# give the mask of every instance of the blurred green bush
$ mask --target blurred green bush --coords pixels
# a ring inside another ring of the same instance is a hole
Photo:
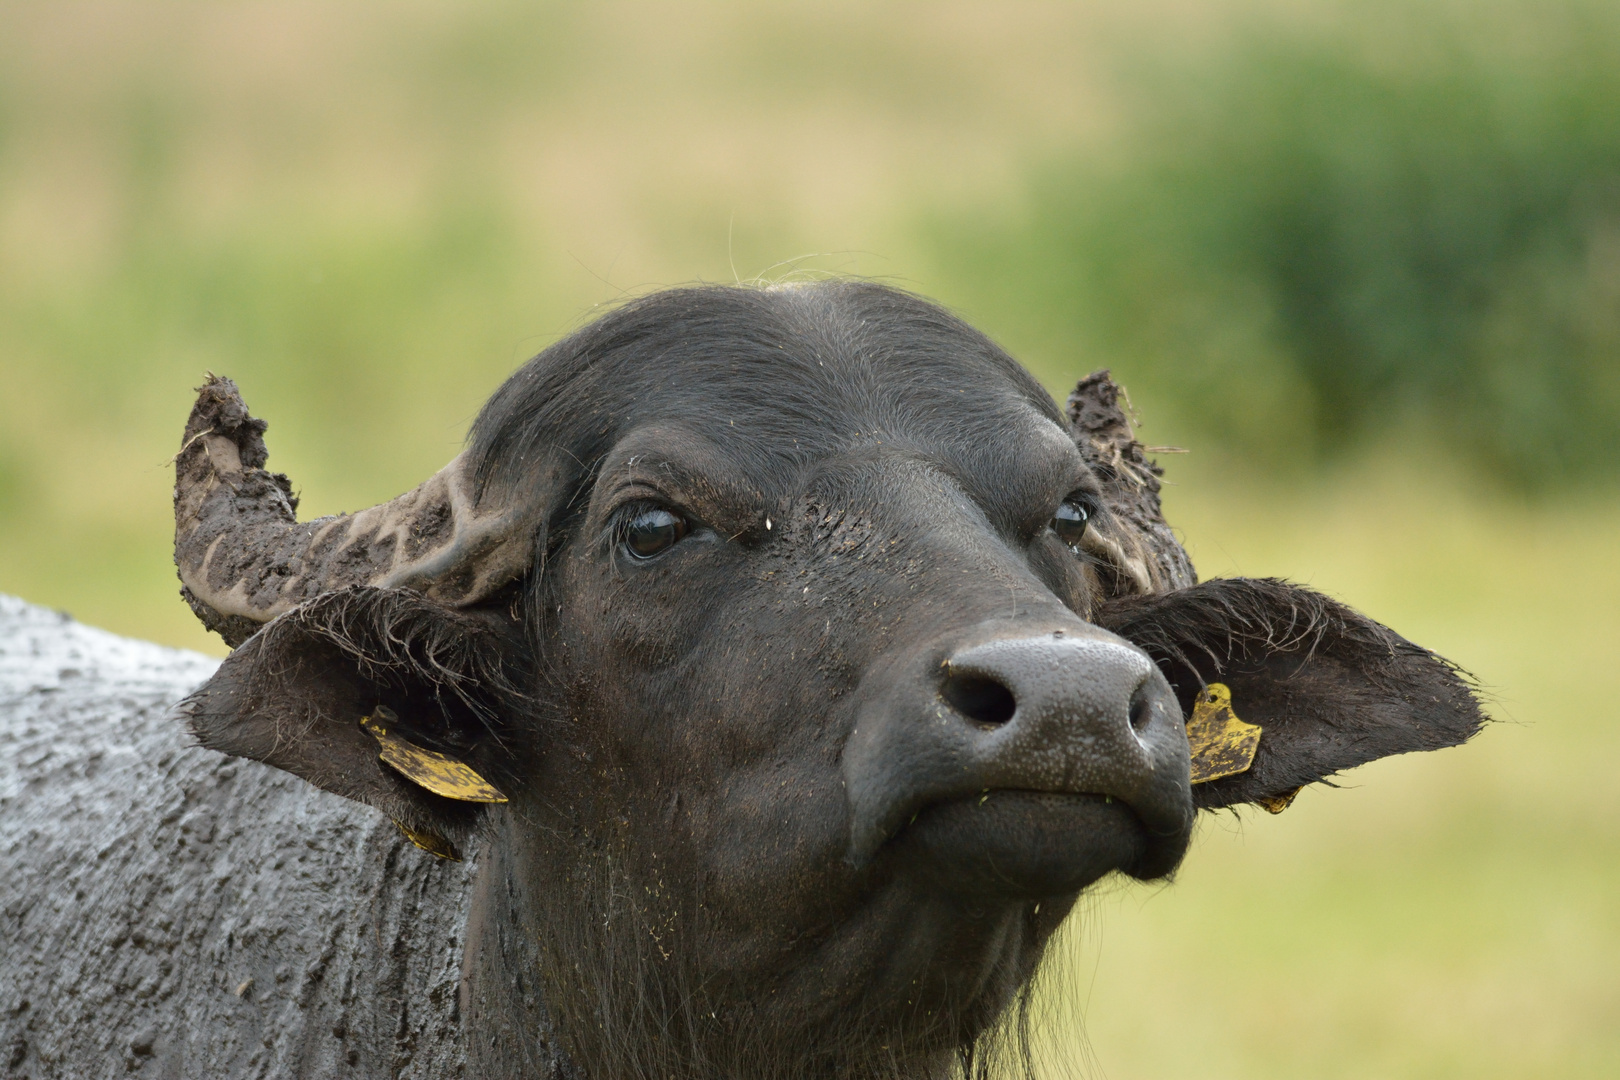
[[[1152,398],[1157,430],[1191,431],[1274,463],[1317,459],[1391,432],[1421,429],[1515,487],[1545,490],[1620,471],[1620,5],[1563,3],[1358,5],[1309,26],[1274,18],[1249,23],[1178,71],[1136,63],[1114,153],[1080,152],[1035,169],[1025,205],[1015,213],[985,215],[983,206],[930,221],[936,256],[957,303],[1038,354],[1114,367],[1140,398]]]

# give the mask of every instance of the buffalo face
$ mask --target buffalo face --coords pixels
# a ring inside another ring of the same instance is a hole
[[[935,421],[916,431],[832,401],[846,372],[811,364],[805,389],[861,434],[828,439],[826,418],[805,424],[755,406],[748,425],[796,435],[802,456],[764,460],[744,438],[714,439],[694,429],[742,410],[715,392],[699,416],[649,417],[604,456],[579,526],[549,558],[555,577],[538,608],[544,654],[561,670],[568,750],[549,733],[534,747],[518,809],[554,820],[560,794],[568,793],[569,840],[543,830],[515,839],[525,880],[551,882],[581,877],[579,833],[600,837],[627,863],[626,882],[659,883],[639,918],[664,921],[712,1016],[744,1007],[748,1023],[779,1031],[814,1016],[819,1029],[852,1010],[887,1030],[907,1014],[996,1013],[1033,964],[1049,927],[1079,889],[1114,868],[1149,877],[1169,872],[1185,849],[1192,813],[1182,713],[1165,679],[1144,652],[1082,619],[1092,598],[1081,561],[1050,525],[1066,499],[1093,499],[1094,478],[1057,421],[998,385],[1006,400],[998,446],[978,448]],[[985,476],[1000,457],[1015,468]]]
[[[412,831],[452,841],[487,832],[468,945],[467,1014],[489,1073],[519,1072],[552,1024],[585,1071],[601,1075],[935,1072],[989,1030],[1033,972],[1044,944],[1081,890],[1112,870],[1147,879],[1170,873],[1187,847],[1194,811],[1184,710],[1207,681],[1224,677],[1269,730],[1248,788],[1235,776],[1198,805],[1270,798],[1368,757],[1461,740],[1479,723],[1473,700],[1445,663],[1323,597],[1274,582],[1198,586],[1158,512],[1157,484],[1103,378],[1083,383],[1067,414],[991,342],[926,302],[879,286],[836,283],[790,290],[700,289],[661,294],[625,307],[541,354],[497,392],[478,419],[469,451],[419,490],[355,517],[297,524],[285,480],[265,473],[261,431],[223,380],[205,388],[177,466],[177,559],[194,609],[241,647],[188,705],[205,744],[260,759],[383,809]],[[385,768],[357,719],[383,704],[410,740],[470,764],[510,798],[493,811],[425,792]]]

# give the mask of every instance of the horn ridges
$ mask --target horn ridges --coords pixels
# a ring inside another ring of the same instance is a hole
[[[235,648],[264,623],[325,592],[353,585],[413,588],[448,606],[466,606],[483,600],[527,571],[533,536],[528,507],[509,499],[494,507],[480,508],[464,454],[411,492],[368,510],[298,523],[297,500],[285,475],[266,471],[265,422],[251,416],[232,380],[212,375],[199,390],[176,461],[175,558],[185,598],[204,625]]]
[[[1119,402],[1123,392],[1104,369],[1082,379],[1067,399],[1067,412],[1083,454],[1102,483],[1109,521],[1094,522],[1084,542],[1089,552],[1113,565],[1138,594],[1151,594],[1171,591],[1196,584],[1197,578],[1187,554],[1164,519],[1159,494],[1162,468],[1147,458],[1142,444],[1135,439],[1129,418]]]

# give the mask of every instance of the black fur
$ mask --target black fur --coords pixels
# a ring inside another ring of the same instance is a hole
[[[542,353],[510,378],[480,411],[470,438],[478,475],[484,482],[520,486],[540,461],[564,447],[583,475],[626,428],[665,416],[742,427],[735,445],[754,465],[780,472],[839,442],[944,425],[961,441],[993,443],[1004,433],[998,414],[980,395],[1016,400],[1066,427],[1064,415],[1029,372],[985,336],[935,304],[896,289],[863,282],[835,281],[808,287],[767,290],[717,286],[669,290],[629,302]]]

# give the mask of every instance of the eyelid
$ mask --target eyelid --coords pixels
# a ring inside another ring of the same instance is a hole
[[[608,512],[609,517],[622,513],[628,507],[646,504],[658,505],[673,509],[679,508],[679,500],[672,497],[648,478],[640,475],[632,477],[624,477],[608,492],[606,502],[611,508]]]
[[[1075,503],[1084,507],[1092,515],[1101,511],[1101,504],[1100,494],[1083,488],[1078,488],[1066,495],[1062,501],[1066,503]]]
[[[680,501],[642,477],[623,477],[608,493],[603,501],[606,507],[602,521],[605,527],[612,528],[615,523],[644,508],[663,508],[682,515],[690,520],[696,520],[682,505]]]
[[[664,510],[691,523],[692,517],[676,505],[659,498],[632,498],[617,506],[609,513],[606,524],[608,531],[620,536],[639,515],[652,511]]]
[[[1101,503],[1099,494],[1083,488],[1077,488],[1064,495],[1052,508],[1046,519],[1048,522],[1064,504],[1077,504],[1085,508],[1090,515],[1094,515],[1101,511]]]

